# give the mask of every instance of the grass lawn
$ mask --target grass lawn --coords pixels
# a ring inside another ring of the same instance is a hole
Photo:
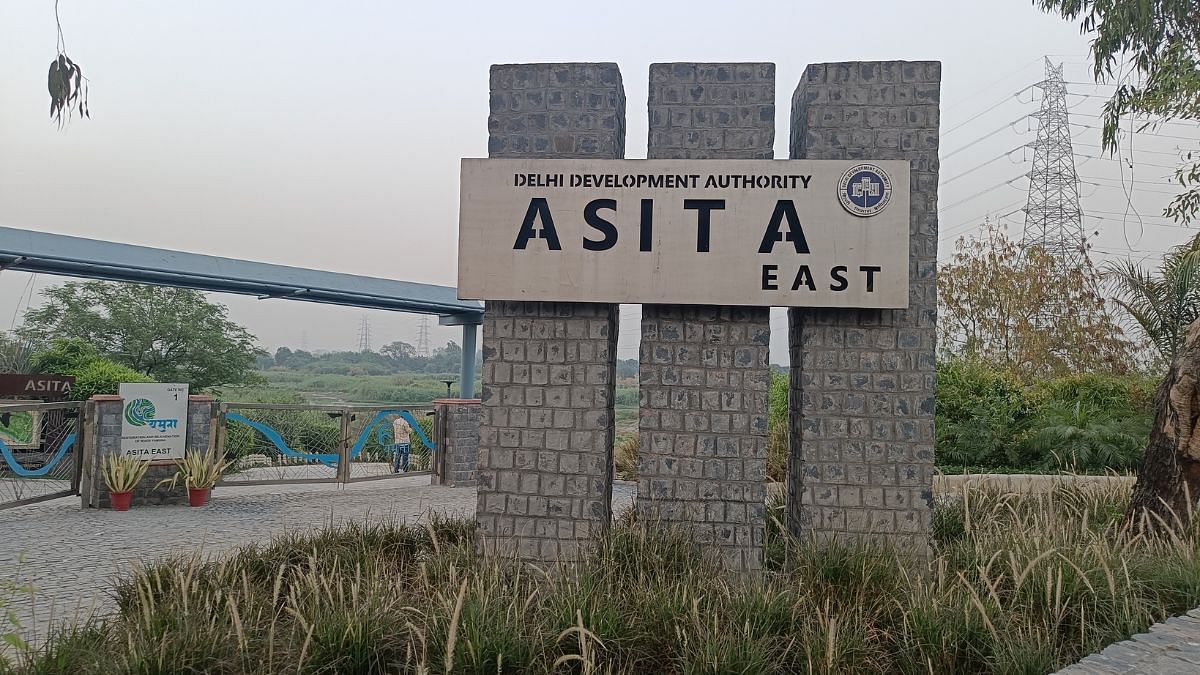
[[[678,533],[623,520],[574,568],[551,569],[480,559],[473,553],[473,523],[434,519],[424,526],[354,524],[314,535],[286,537],[212,561],[170,560],[122,579],[115,590],[121,613],[67,630],[9,670],[14,673],[373,673],[377,672],[562,673],[1045,673],[1200,603],[1198,529],[1167,539],[1122,538],[1117,529],[1126,496],[1119,492],[1065,490],[1037,497],[969,495],[936,511],[934,558],[924,564],[865,549],[818,548],[790,540],[778,532],[779,506],[773,507],[764,575],[741,580],[725,573]]]

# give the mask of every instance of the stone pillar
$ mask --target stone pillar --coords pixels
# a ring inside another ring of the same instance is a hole
[[[939,62],[852,62],[809,65],[793,96],[791,157],[811,159],[907,159],[911,166],[910,307],[905,310],[789,309],[789,333],[791,358],[789,496],[788,529],[819,540],[864,540],[926,555],[929,547],[933,474],[939,101],[941,67]]]
[[[89,464],[88,472],[90,487],[82,492],[83,506],[97,508],[111,507],[110,495],[100,470],[104,457],[120,452],[121,423],[124,400],[117,395],[92,396],[95,414],[95,432],[93,449],[85,459]],[[180,505],[188,502],[186,487],[180,484],[173,488],[156,486],[161,480],[171,478],[176,472],[177,466],[174,460],[157,460],[152,462],[145,476],[134,491],[132,505]],[[189,396],[187,414],[186,451],[207,451],[212,431],[214,400],[206,395]]]
[[[639,430],[641,445],[638,509],[641,518],[687,524],[702,543],[712,545],[732,570],[752,570],[761,567],[763,541],[769,375],[769,307],[643,305],[641,326]],[[771,159],[774,136],[774,63],[707,64],[675,63],[650,66],[648,158],[657,159]]]
[[[611,522],[613,414],[618,306],[610,304],[486,301],[483,325],[483,354],[477,521],[480,550],[542,561],[574,560],[581,545]],[[611,63],[493,65],[490,79],[489,156],[495,158],[620,158],[624,157],[625,99],[619,68]]]
[[[438,399],[433,401],[437,432],[435,438],[437,461],[440,467],[439,484],[452,487],[467,487],[476,485],[476,473],[479,448],[481,403],[479,399]]]

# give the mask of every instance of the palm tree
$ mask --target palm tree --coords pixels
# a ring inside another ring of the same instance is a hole
[[[1183,345],[1187,327],[1200,317],[1200,235],[1196,235],[1190,242],[1174,247],[1166,255],[1158,272],[1148,270],[1131,261],[1108,265],[1107,275],[1111,281],[1116,294],[1115,300],[1138,324],[1145,335],[1169,364]]]

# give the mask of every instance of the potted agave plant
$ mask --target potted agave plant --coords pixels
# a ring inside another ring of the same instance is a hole
[[[131,456],[119,455],[110,455],[105,457],[101,469],[103,479],[110,492],[110,500],[112,509],[116,511],[128,511],[131,505],[133,491],[145,475],[149,467],[149,462]]]
[[[203,452],[188,452],[178,464],[177,472],[170,478],[160,481],[156,487],[169,484],[173,489],[181,480],[188,490],[189,506],[200,507],[207,503],[211,489],[224,472],[233,462],[221,462],[214,446]]]

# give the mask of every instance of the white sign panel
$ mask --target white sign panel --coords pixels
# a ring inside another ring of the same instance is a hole
[[[189,384],[137,383],[121,383],[119,387],[119,394],[124,400],[122,419],[121,450],[123,454],[150,460],[169,459],[180,459],[184,458],[185,446]]]
[[[576,160],[463,159],[461,172],[458,293],[462,299],[833,307],[903,308],[908,306],[909,244],[909,167],[906,161],[714,160]]]

